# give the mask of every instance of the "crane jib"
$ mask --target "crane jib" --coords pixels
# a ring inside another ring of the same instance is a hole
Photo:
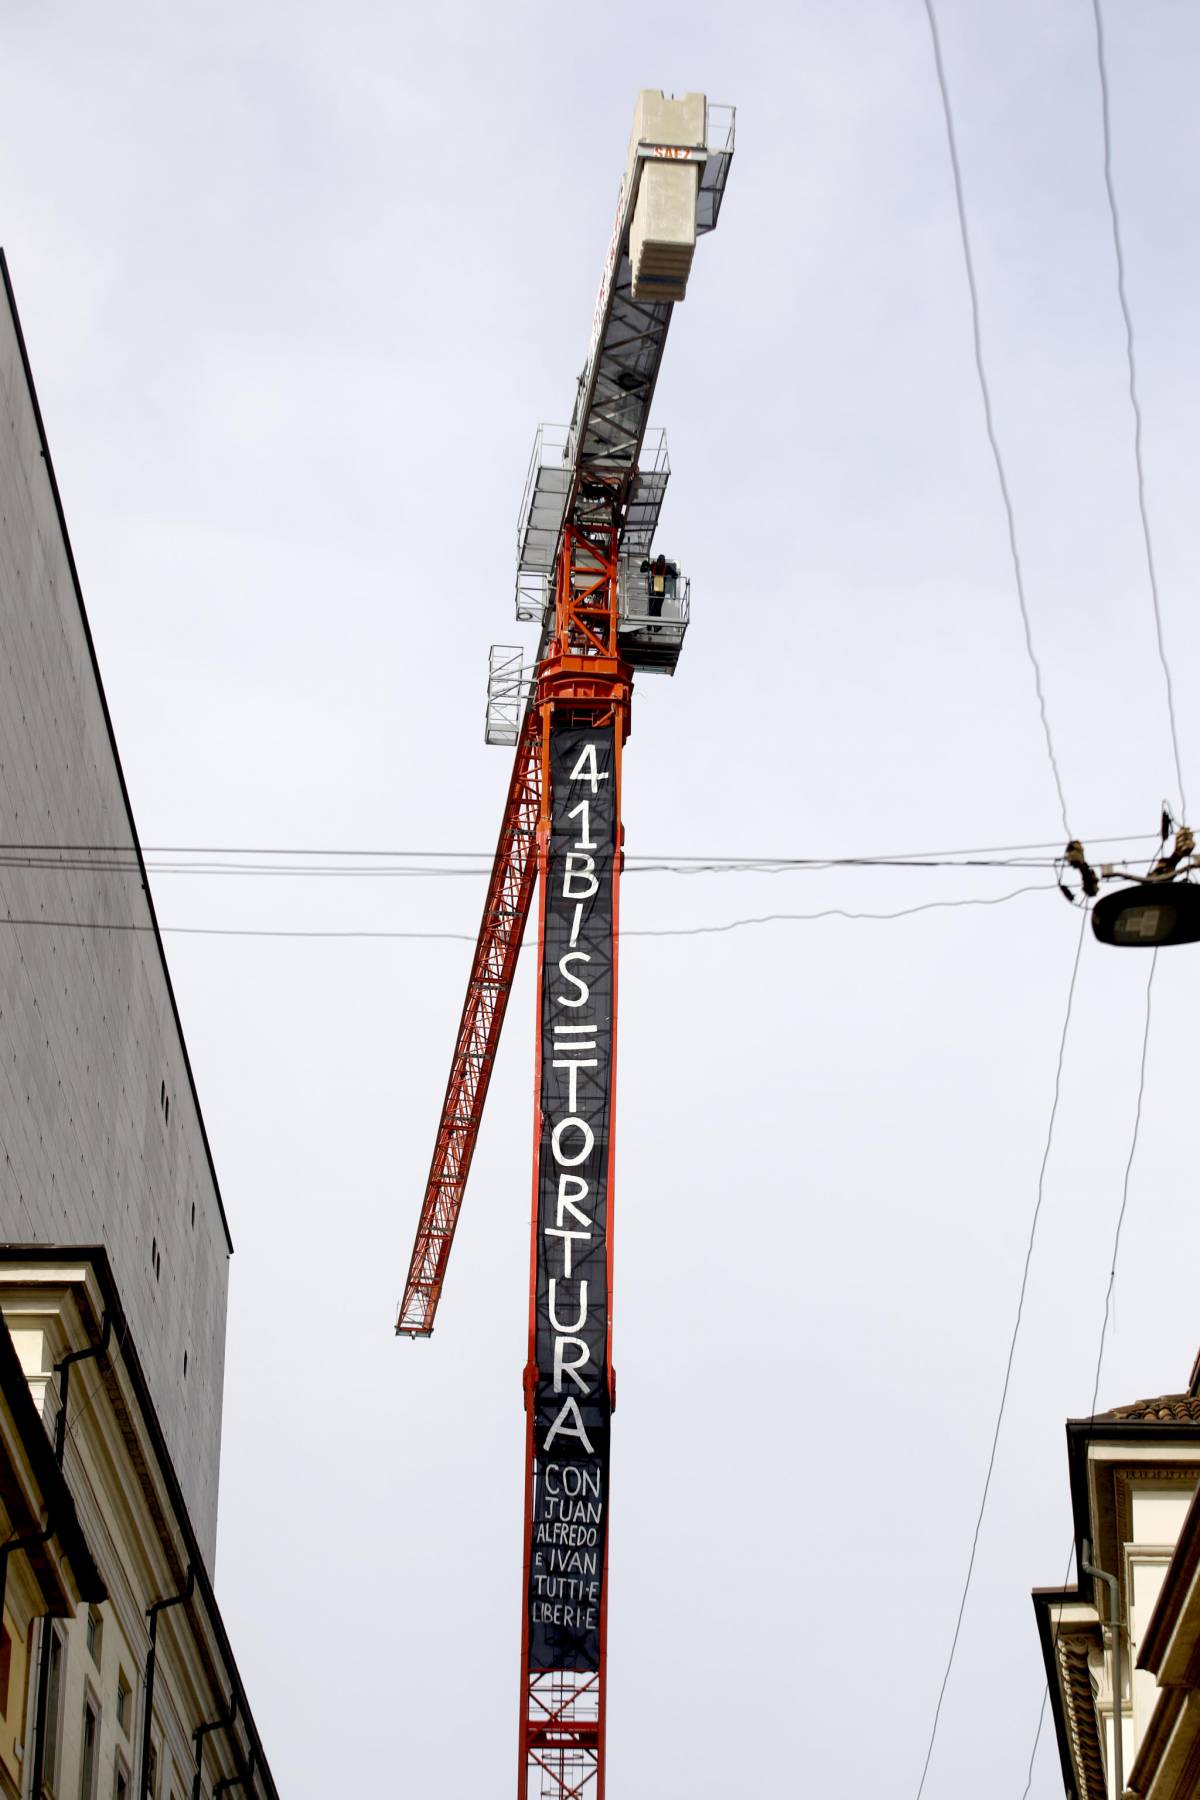
[[[594,1671],[600,1666],[611,1406],[608,1337],[611,1102],[614,1016],[614,893],[618,803],[614,727],[581,727],[554,722],[550,736],[550,828],[543,899],[540,1078],[535,1304],[534,1467],[530,1510],[528,1670]]]

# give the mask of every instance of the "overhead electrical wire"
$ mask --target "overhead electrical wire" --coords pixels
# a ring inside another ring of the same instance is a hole
[[[936,1702],[916,1799],[923,1795],[938,1734],[942,1708],[954,1663],[973,1577],[982,1526],[986,1510],[1009,1393],[1014,1360],[1022,1322],[1033,1254],[1044,1197],[1045,1183],[1059,1109],[1065,1055],[1087,923],[1086,911],[1082,918],[1067,993],[1064,1017],[1060,1034],[1052,1100],[1027,1239],[1026,1249],[998,1407],[993,1429],[983,1486],[974,1526],[971,1546],[950,1646]]]
[[[407,846],[354,848],[322,846],[214,845],[141,845],[143,856],[229,856],[365,858],[491,859],[494,850],[432,849]],[[629,854],[627,860],[636,860],[640,856],[654,861],[747,863],[796,861],[822,863],[905,860],[974,855],[995,855],[1060,849],[1058,840],[1011,844],[937,848],[842,857],[795,858],[777,854],[755,856],[665,852]],[[131,854],[133,844],[70,842],[44,844],[0,841],[0,853],[28,853]],[[1088,834],[1088,844],[1136,842],[1159,838],[1156,832],[1135,831],[1104,836]]]
[[[1124,324],[1129,396],[1134,422],[1134,451],[1138,505],[1155,625],[1158,653],[1164,680],[1182,821],[1187,823],[1187,807],[1171,669],[1166,652],[1159,588],[1146,495],[1143,449],[1143,416],[1139,398],[1134,328],[1126,287],[1126,274],[1118,206],[1112,170],[1111,108],[1104,31],[1100,0],[1092,0],[1101,102],[1105,180],[1116,267],[1118,297]]]
[[[1131,1176],[1139,1140],[1143,1111],[1152,1011],[1152,991],[1158,956],[1157,947],[1152,952],[1146,988],[1144,1025],[1140,1057],[1138,1088],[1134,1119],[1122,1185],[1121,1199],[1114,1230],[1088,1419],[1090,1425],[1095,1423],[1102,1368],[1112,1308],[1120,1246],[1128,1207]],[[1027,1769],[1026,1784],[1020,1800],[1027,1800],[1032,1784],[1034,1765],[1043,1728],[1049,1693],[1048,1683],[1043,1691]],[[1063,1584],[1065,1590],[1075,1552],[1075,1539],[1073,1534]],[[1052,1645],[1052,1660],[1057,1648],[1060,1623],[1056,1619]]]
[[[891,858],[868,858],[699,861],[682,859],[625,863],[625,875],[668,874],[686,877],[703,875],[817,873],[836,868],[941,869],[1003,869],[1026,868],[1053,869],[1062,859],[1061,849],[1057,856],[1023,857],[965,857],[926,860]],[[387,880],[400,878],[423,879],[480,878],[489,875],[492,863],[446,864],[329,865],[288,863],[162,862],[150,858],[143,864],[148,874],[187,875]],[[0,868],[54,872],[141,874],[143,865],[131,858],[100,860],[54,855],[15,856],[0,852]]]
[[[1058,856],[948,859],[925,861],[890,859],[842,859],[836,862],[646,862],[624,867],[624,875],[670,875],[682,878],[706,876],[817,874],[837,869],[873,869],[906,870],[979,869],[1011,871],[1018,869],[1054,870],[1062,861],[1061,850]],[[490,864],[430,865],[343,866],[186,863],[169,864],[147,861],[144,872],[158,876],[186,876],[343,881],[360,879],[369,881],[484,879],[490,874]],[[84,861],[74,858],[19,858],[0,855],[0,870],[54,873],[142,875],[143,866],[135,861]],[[598,866],[610,859],[597,855]],[[1113,867],[1133,866],[1123,861]]]
[[[1112,169],[1111,101],[1101,0],[1092,0],[1101,106],[1105,186],[1112,233],[1118,296],[1124,326],[1129,396],[1134,425],[1134,455],[1139,516],[1154,618],[1157,648],[1164,681],[1181,816],[1186,822],[1187,806],[1171,668],[1166,652],[1160,595],[1147,500],[1143,446],[1144,423],[1137,381],[1136,339],[1126,284],[1126,273],[1119,211]],[[1157,948],[1153,953],[1146,989],[1146,1010],[1135,1117],[1114,1237],[1094,1376],[1090,1420],[1095,1420],[1104,1353],[1111,1316],[1120,1242],[1128,1204],[1130,1178],[1140,1130],[1151,1019],[1152,989],[1157,960]],[[1048,1683],[1043,1689],[1021,1800],[1028,1800],[1049,1697]],[[1072,1538],[1062,1585],[1068,1582],[1076,1545]],[[1059,1628],[1056,1621],[1054,1641],[1056,1647]]]
[[[1028,657],[1033,671],[1041,721],[1066,836],[1072,837],[1062,779],[1047,710],[1041,666],[1035,650],[1010,490],[996,430],[983,351],[979,300],[952,109],[933,0],[924,0],[947,136],[965,271],[971,306],[973,349],[988,438],[1005,512],[1013,571]],[[1064,1057],[1086,925],[1085,914],[1073,964],[1056,1071],[1054,1093],[1003,1383],[957,1616],[936,1704],[916,1798],[923,1796],[969,1595],[1010,1385],[1059,1104]],[[1100,0],[1092,0],[1102,96],[1106,183],[1117,265],[1118,291],[1125,325],[1139,506],[1160,658],[1165,682],[1182,816],[1187,815],[1170,667],[1166,655],[1156,570],[1145,493],[1141,411],[1137,389],[1133,327],[1126,294],[1119,218],[1111,172],[1111,126]],[[1151,992],[1157,955],[1155,950],[1147,984],[1145,1025],[1135,1119],[1114,1239],[1094,1381],[1091,1415],[1094,1419],[1131,1174],[1141,1122],[1151,1010]],[[1028,1795],[1045,1712],[1047,1689],[1043,1696],[1024,1789]]]
[[[174,846],[143,849],[141,862],[133,845],[0,843],[0,868],[91,873],[150,873],[171,875],[256,876],[321,879],[478,877],[491,871],[492,853],[480,851],[233,847]],[[626,852],[623,866],[626,874],[775,874],[861,868],[1053,868],[1062,856],[1061,844],[1038,843],[863,855],[799,857],[784,855],[739,856]],[[1131,833],[1088,837],[1091,846],[1159,842],[1157,833]]]
[[[983,406],[986,431],[996,471],[1006,519],[1009,546],[1028,659],[1032,667],[1043,732],[1067,840],[1072,838],[1064,789],[1047,710],[1041,665],[1035,650],[1016,530],[1015,515],[1005,465],[995,429],[990,388],[983,355],[980,306],[965,205],[964,188],[952,111],[933,0],[923,0],[930,33],[952,169],[956,207],[971,309],[974,358]]]
[[[745,927],[782,922],[811,922],[836,917],[854,921],[883,921],[904,918],[930,911],[974,907],[989,907],[1003,904],[1030,893],[1046,893],[1057,890],[1057,884],[1029,884],[998,896],[982,896],[926,902],[889,912],[864,912],[835,907],[807,913],[776,913],[745,917],[722,923],[685,927],[633,929],[617,935],[631,937],[678,937],[717,934]]]
[[[837,916],[852,921],[889,921],[935,910],[998,906],[1031,893],[1057,893],[1057,883],[1028,884],[998,896],[974,896],[932,901],[887,912],[866,912],[831,907],[808,913],[771,913],[688,927],[641,928],[627,929],[617,934],[620,938],[647,937],[662,938],[721,934],[743,928],[778,923],[814,922]],[[171,925],[160,924],[157,929],[163,935],[282,939],[462,941],[476,943],[476,932],[403,930],[399,929],[238,927]],[[0,926],[123,933],[153,933],[155,926],[135,921],[102,921],[0,916]]]

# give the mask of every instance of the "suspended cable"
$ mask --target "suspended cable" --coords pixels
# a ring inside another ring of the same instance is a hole
[[[836,908],[829,908],[807,913],[777,913],[741,918],[719,924],[626,931],[618,935],[630,937],[681,937],[722,933],[745,927],[781,922],[810,922],[836,917],[857,921],[879,921],[899,919],[934,910],[954,909],[964,907],[989,907],[1004,904],[1026,894],[1057,891],[1057,884],[1029,884],[999,896],[962,898],[957,900],[932,901],[889,912],[865,912]]]
[[[1069,983],[1059,1045],[1052,1100],[1030,1224],[1023,1267],[1001,1391],[979,1505],[975,1521],[969,1557],[950,1646],[937,1699],[916,1798],[923,1795],[938,1732],[942,1708],[953,1667],[976,1562],[979,1541],[996,1460],[1026,1296],[1033,1253],[1044,1195],[1046,1174],[1052,1147],[1060,1100],[1065,1053],[1087,923],[1086,911],[1082,917]]]
[[[955,199],[971,306],[974,358],[982,399],[987,436],[994,462],[1005,512],[1009,545],[1028,658],[1033,672],[1041,721],[1066,837],[1072,839],[1063,784],[1048,717],[1040,662],[1035,652],[1015,524],[1015,516],[1005,466],[995,429],[990,389],[983,356],[979,298],[966,214],[963,183],[951,106],[933,0],[923,0],[930,32],[952,168]]]
[[[1152,990],[1158,955],[1157,947],[1152,953],[1146,992],[1144,1028],[1140,1062],[1139,1081],[1134,1123],[1123,1182],[1122,1197],[1114,1234],[1109,1275],[1095,1371],[1090,1418],[1094,1419],[1113,1295],[1120,1244],[1129,1198],[1130,1180],[1139,1138],[1142,1115],[1152,1011]]]
[[[928,902],[887,912],[864,912],[832,907],[808,913],[775,913],[742,917],[718,923],[686,927],[629,929],[618,934],[621,938],[648,937],[658,938],[721,934],[743,928],[778,923],[814,922],[834,917],[855,921],[891,921],[930,911],[999,906],[1027,894],[1058,892],[1056,884],[1029,884],[998,896],[981,896]],[[470,932],[346,928],[342,929],[159,925],[161,935],[280,939],[461,941],[475,944],[478,934]],[[94,921],[59,919],[3,917],[0,924],[15,927],[126,933],[152,933],[153,925],[131,921]]]
[[[142,863],[132,845],[0,843],[0,867],[50,869],[94,873],[141,873],[143,865],[151,873],[251,874],[325,877],[340,876],[474,876],[490,871],[494,852],[365,849],[172,846],[144,848]],[[774,873],[845,868],[1052,867],[1062,854],[1060,843],[1035,843],[862,855],[797,857],[784,854],[753,856],[626,852],[625,873]],[[1104,835],[1088,834],[1090,846],[1158,842],[1154,832]],[[324,862],[284,862],[283,858],[322,858]],[[417,858],[433,865],[425,869]],[[232,862],[213,858],[240,858]]]
[[[850,857],[830,860],[802,859],[716,861],[644,860],[626,865],[625,873],[694,876],[713,874],[776,874],[821,872],[836,868],[963,869],[1053,868],[1061,859],[1061,849],[1058,856],[1024,857],[961,857],[930,860]],[[149,857],[144,864],[146,872],[162,875],[193,875],[348,879],[409,879],[478,878],[490,874],[491,862],[456,865],[389,864],[364,866],[345,862],[337,866],[290,863],[161,862]],[[59,872],[141,874],[144,865],[130,858],[99,860],[48,854],[21,856],[0,852],[0,868]]]
[[[1152,1010],[1152,990],[1158,954],[1157,947],[1152,953],[1146,989],[1144,1027],[1140,1058],[1139,1079],[1135,1115],[1123,1180],[1121,1201],[1114,1231],[1094,1376],[1090,1410],[1088,1415],[1089,1425],[1095,1423],[1101,1374],[1111,1313],[1121,1239],[1128,1205],[1131,1175],[1139,1139],[1143,1108]],[[1026,1783],[1021,1800],[1026,1800],[1032,1783],[1034,1764],[1043,1727],[1049,1691],[1048,1686],[1043,1692],[1029,1760]],[[1073,1536],[1063,1587],[1069,1578],[1076,1543]],[[1056,1618],[1052,1644],[1052,1663],[1057,1649],[1060,1622]]]
[[[165,863],[148,858],[143,865],[132,859],[103,861],[51,855],[17,856],[0,852],[0,869],[64,873],[143,875],[143,871],[157,875],[345,880],[361,879],[378,880],[481,879],[490,873],[491,863],[428,866],[417,864],[363,866],[345,863],[338,866],[286,863]],[[918,870],[965,869],[1054,869],[1062,858],[1061,849],[1058,856],[989,858],[982,857],[924,860],[889,858],[845,858],[828,861],[801,860],[717,862],[643,861],[624,867],[627,875],[668,874],[683,877],[711,875],[777,875],[826,872],[833,869],[895,869]],[[597,863],[612,860],[598,855]]]
[[[1126,289],[1126,274],[1119,214],[1112,171],[1112,143],[1110,97],[1104,31],[1100,0],[1092,0],[1101,100],[1104,156],[1104,176],[1111,224],[1116,267],[1118,296],[1124,321],[1129,395],[1134,423],[1134,452],[1139,513],[1154,616],[1158,653],[1164,679],[1182,822],[1187,822],[1187,807],[1171,671],[1166,652],[1159,590],[1148,509],[1143,452],[1143,418],[1138,390],[1134,327]]]
[[[274,846],[142,845],[145,856],[244,856],[358,857],[365,858],[492,859],[493,849],[476,851],[403,848],[356,848]],[[1058,840],[1016,844],[939,848],[928,850],[894,852],[850,860],[922,859],[932,857],[996,854],[1059,850]],[[825,857],[795,859],[777,855],[755,856],[723,856],[712,853],[629,853],[630,862],[641,857],[679,862],[782,862],[791,860],[803,862],[834,863],[840,859]],[[49,845],[19,843],[0,843],[0,852],[47,851],[57,850],[84,853],[130,853],[131,844],[66,843]],[[1159,834],[1137,831],[1112,835],[1087,834],[1088,844],[1154,841]]]

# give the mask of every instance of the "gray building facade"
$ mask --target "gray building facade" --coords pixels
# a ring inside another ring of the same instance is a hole
[[[214,1563],[230,1237],[153,908],[8,273],[0,252],[0,899],[0,1240],[13,1244],[103,1245],[108,1254],[194,1528],[211,1573]]]

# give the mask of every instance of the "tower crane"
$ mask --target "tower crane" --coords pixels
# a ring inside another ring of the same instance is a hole
[[[489,672],[486,740],[516,747],[513,767],[396,1332],[426,1338],[432,1332],[526,922],[540,881],[528,1358],[524,1375],[526,1446],[518,1800],[603,1800],[605,1783],[607,1572],[610,1422],[615,1400],[611,1347],[619,882],[622,864],[621,777],[635,671],[674,673],[690,616],[690,585],[678,564],[653,548],[669,474],[665,434],[648,430],[649,414],[674,306],[685,298],[697,238],[716,228],[734,149],[734,112],[694,93],[674,99],[648,89],[640,94],[584,365],[567,429],[539,428],[519,514],[516,616],[541,628],[531,671],[518,648],[493,646]]]

